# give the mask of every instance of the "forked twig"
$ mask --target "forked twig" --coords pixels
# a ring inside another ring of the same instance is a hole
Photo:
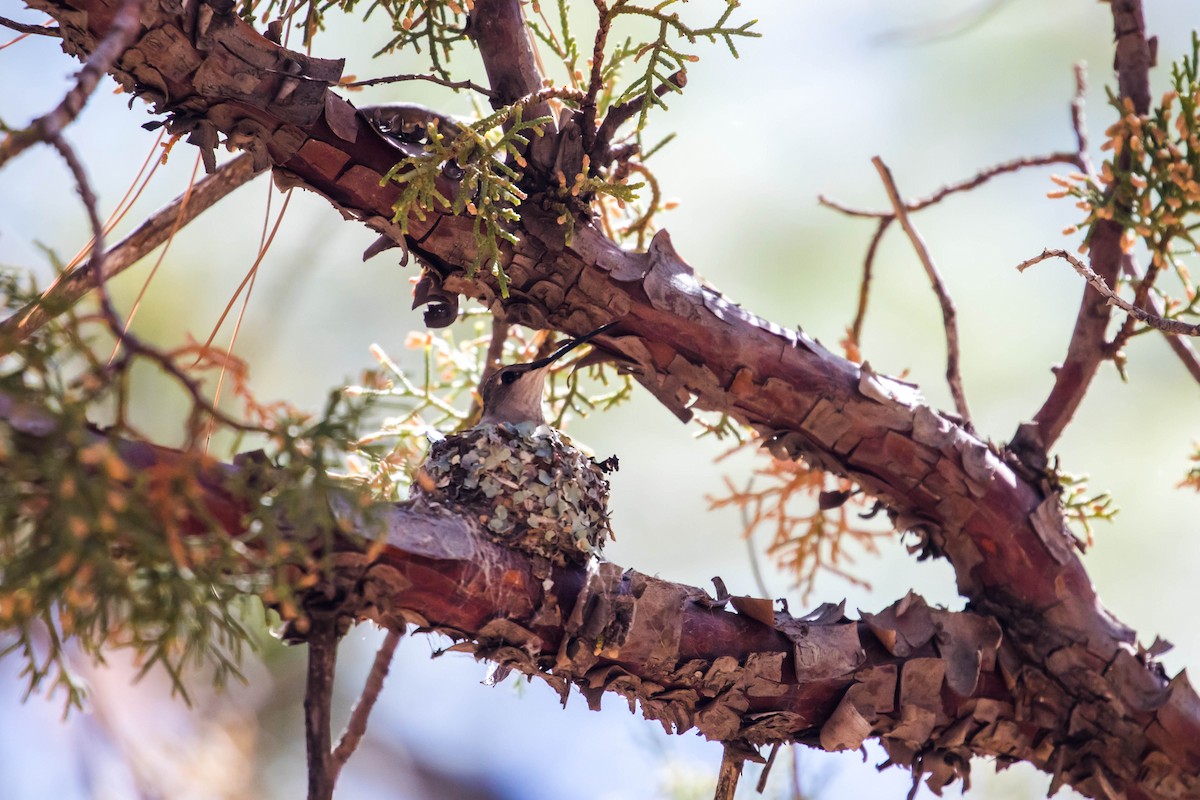
[[[946,377],[958,414],[967,428],[971,428],[971,417],[963,388],[959,364],[960,360],[958,333],[955,308],[946,286],[932,259],[924,240],[913,224],[890,171],[880,157],[871,158],[882,180],[897,219],[908,236],[924,268],[941,307],[947,343],[947,358]]]
[[[1039,156],[1016,158],[987,168],[964,180],[944,186],[926,197],[902,203],[903,207],[908,212],[920,211],[939,202],[948,196],[960,192],[971,190],[1001,175],[1015,172],[1030,167],[1058,164],[1067,164],[1083,169],[1078,154],[1061,151]],[[824,195],[819,195],[818,203],[848,216],[864,218],[895,218],[895,211],[861,209],[848,206]]]

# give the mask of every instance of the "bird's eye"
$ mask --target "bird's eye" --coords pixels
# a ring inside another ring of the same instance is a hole
[[[500,375],[500,382],[506,385],[510,385],[516,381],[519,377],[518,373],[510,371],[511,372],[505,372]]]

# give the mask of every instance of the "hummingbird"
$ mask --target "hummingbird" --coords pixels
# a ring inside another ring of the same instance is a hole
[[[411,498],[418,503],[442,505],[474,513],[485,534],[494,541],[550,560],[553,564],[581,564],[597,553],[611,533],[607,504],[609,487],[605,474],[615,468],[615,457],[598,465],[566,436],[546,424],[542,404],[544,384],[549,368],[563,356],[613,327],[614,323],[609,323],[564,344],[543,359],[501,367],[484,382],[481,392],[481,415],[478,424],[432,443],[427,458],[414,476]]]
[[[482,388],[481,397],[482,410],[479,425],[500,424],[505,423],[515,425],[526,423],[545,425],[542,403],[542,397],[546,374],[553,364],[575,348],[588,342],[598,335],[613,327],[616,323],[610,322],[582,336],[565,343],[548,356],[531,362],[508,365],[501,368],[491,375]]]

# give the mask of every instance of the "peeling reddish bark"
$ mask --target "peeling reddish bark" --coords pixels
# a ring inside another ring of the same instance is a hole
[[[1105,296],[1085,288],[1064,362],[1055,369],[1055,382],[1049,395],[1034,417],[1041,448],[1048,449],[1059,437],[1081,403],[1098,368],[1109,356],[1106,344],[1106,332],[1111,316],[1111,308]],[[1137,114],[1147,114],[1150,103],[1149,71],[1151,64],[1151,47],[1147,38],[1140,0],[1111,0],[1115,42],[1115,64],[1120,98],[1128,98]],[[1118,284],[1124,254],[1121,244],[1123,227],[1113,220],[1101,220],[1094,227],[1089,248],[1091,267],[1110,287]],[[1121,158],[1128,159],[1128,152]]]
[[[772,451],[850,477],[887,504],[898,528],[920,533],[929,552],[947,557],[972,610],[998,622],[1004,637],[984,685],[1002,687],[1001,697],[960,697],[947,709],[955,660],[989,653],[978,631],[957,636],[974,647],[951,655],[927,638],[899,672],[900,695],[917,699],[888,710],[887,659],[870,660],[875,645],[861,645],[867,660],[803,685],[833,712],[792,714],[776,696],[751,694],[729,725],[700,723],[703,691],[695,697],[693,723],[719,738],[752,742],[792,738],[831,749],[856,746],[865,735],[881,736],[897,761],[946,777],[968,753],[1005,754],[1034,763],[1090,796],[1179,797],[1200,795],[1200,701],[1183,674],[1168,682],[1134,642],[1134,634],[1104,610],[1078,557],[1049,486],[1004,451],[999,452],[926,404],[912,387],[841,359],[810,338],[749,315],[700,280],[660,232],[645,254],[625,251],[582,222],[568,247],[554,216],[533,201],[522,206],[521,243],[505,252],[512,297],[502,303],[489,283],[463,277],[475,254],[470,220],[440,214],[412,221],[407,239],[390,220],[395,190],[378,182],[399,158],[398,151],[343,99],[328,91],[341,65],[289,52],[263,38],[239,20],[204,4],[159,2],[143,8],[144,35],[118,64],[117,78],[170,115],[168,125],[210,151],[222,135],[276,169],[277,179],[319,192],[344,213],[408,245],[440,288],[479,297],[506,321],[581,333],[615,318],[622,322],[613,341],[640,382],[683,419],[693,407],[728,413],[760,430]],[[486,656],[539,669],[522,631],[485,621],[496,589],[473,573],[452,584],[397,535],[395,564],[418,601],[393,597],[373,612],[386,619],[414,607],[424,613],[446,599],[480,614],[461,627],[445,620],[436,623],[475,638]],[[683,618],[679,652],[652,655],[685,665],[683,629],[700,645],[712,626],[747,647],[733,647],[734,671],[780,681],[788,645],[780,641],[780,624],[765,629],[782,650],[765,647],[740,614],[690,611]],[[84,55],[104,32],[113,7],[104,0],[34,0],[31,4],[59,19],[67,52]],[[603,678],[560,653],[553,666],[589,686],[642,695],[647,680],[663,691],[696,689],[681,672],[638,672],[639,688]],[[809,649],[820,668],[852,647],[833,638]],[[759,728],[749,713],[772,705],[781,723]],[[538,638],[537,654],[566,639],[514,623]],[[611,576],[603,595],[619,606],[624,581]],[[632,675],[630,650],[621,648],[609,660]],[[400,516],[396,524],[422,531],[420,522]],[[667,715],[678,707],[651,691]],[[524,596],[504,588],[506,602]],[[509,620],[528,619],[505,609]]]

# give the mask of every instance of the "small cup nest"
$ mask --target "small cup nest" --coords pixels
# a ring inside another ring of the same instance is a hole
[[[502,424],[478,426],[434,443],[413,487],[413,496],[476,513],[483,528],[495,542],[547,558],[556,564],[583,564],[612,535],[607,505],[609,485],[601,469],[563,435],[548,427],[526,423],[518,425]]]

